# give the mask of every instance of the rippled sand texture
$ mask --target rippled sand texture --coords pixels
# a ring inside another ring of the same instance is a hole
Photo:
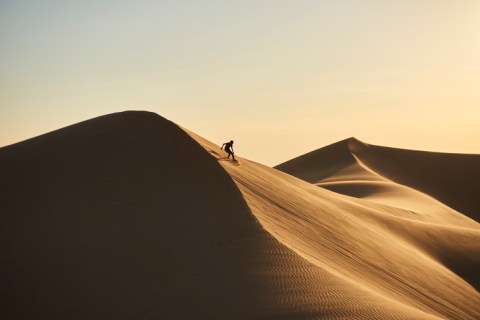
[[[478,200],[464,192],[459,199],[454,191],[468,189],[468,183],[478,183],[479,156],[432,154],[415,158],[416,152],[371,146],[354,139],[343,141],[272,168],[239,157],[239,162],[229,161],[219,147],[155,114],[146,112],[123,112],[93,119],[0,149],[0,256],[0,313],[4,319],[475,319],[480,317],[477,269],[480,264],[480,227],[474,220],[479,214]],[[455,187],[427,180],[435,171],[439,175],[450,175],[463,184]],[[430,159],[429,175],[410,170]],[[459,176],[469,167],[469,176]]]

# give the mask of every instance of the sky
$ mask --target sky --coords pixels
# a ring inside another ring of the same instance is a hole
[[[220,145],[233,138],[237,155],[272,166],[307,152],[352,136],[371,144],[421,150],[480,154],[480,0],[338,0],[334,1],[280,0],[204,1],[160,0],[89,0],[79,1],[57,0],[0,0],[0,146],[4,146],[100,115],[127,110],[146,110],[154,112]]]

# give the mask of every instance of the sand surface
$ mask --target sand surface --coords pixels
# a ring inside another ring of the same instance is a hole
[[[93,119],[0,149],[0,296],[0,316],[5,319],[479,319],[480,226],[477,221],[480,206],[477,200],[479,156],[429,153],[372,146],[351,138],[315,151],[273,168],[241,158],[236,162],[228,160],[220,147],[155,114],[146,112],[123,112]]]

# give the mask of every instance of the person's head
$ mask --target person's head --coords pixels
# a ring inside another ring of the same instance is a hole
[[[235,141],[231,140],[230,143],[233,144],[234,142]]]

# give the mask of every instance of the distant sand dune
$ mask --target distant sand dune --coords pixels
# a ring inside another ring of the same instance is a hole
[[[226,154],[216,145],[150,112],[123,112],[93,119],[0,149],[0,295],[0,315],[7,319],[480,319],[480,300],[477,271],[480,265],[480,229],[478,223],[418,190],[415,186],[424,184],[414,179],[411,184],[400,185],[401,173],[394,172],[395,166],[382,165],[380,156],[365,155],[362,145],[345,148],[345,144],[358,142],[348,140],[293,160],[280,168],[292,175],[240,158],[241,165],[225,159]],[[445,174],[461,174],[454,168]],[[448,193],[446,187],[433,191]]]
[[[407,150],[369,145],[354,138],[350,138],[311,152],[274,167],[280,170],[312,183],[320,184],[333,181],[338,182],[357,180],[366,180],[370,181],[387,180],[399,183],[430,195],[450,207],[470,217],[478,222],[480,218],[480,198],[478,194],[480,187],[480,155],[441,153]],[[350,172],[346,176],[342,171]]]

